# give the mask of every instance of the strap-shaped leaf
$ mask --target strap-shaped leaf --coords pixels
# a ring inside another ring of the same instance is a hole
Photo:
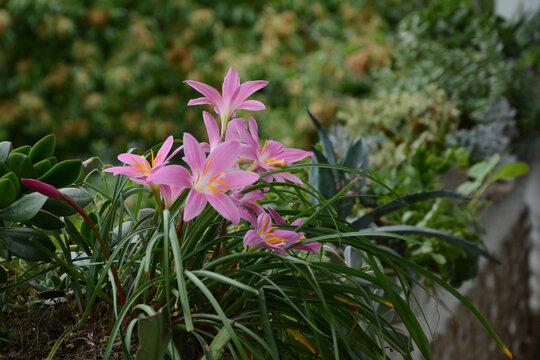
[[[139,350],[136,355],[136,360],[146,360],[163,359],[170,339],[170,332],[165,323],[164,313],[160,312],[153,315],[143,318],[138,321]]]
[[[70,185],[74,183],[79,177],[81,173],[82,169],[82,161],[78,160],[65,160],[55,165],[46,173],[37,179],[53,186],[57,188],[65,187]]]
[[[0,143],[0,162],[6,162],[10,152],[11,152],[12,146],[11,142],[7,141],[3,141],[1,142]]]
[[[38,248],[35,244],[37,242],[54,252],[55,247],[47,235],[37,229],[18,227],[13,227],[11,228],[0,228],[0,238],[4,241],[8,248],[13,254],[22,259],[34,261],[48,260],[49,256]]]
[[[39,193],[31,193],[23,196],[5,209],[0,210],[0,218],[9,221],[24,221],[32,219],[39,211],[45,203],[47,199],[47,197]]]
[[[458,246],[471,253],[482,256],[494,263],[500,264],[500,262],[486,251],[478,247],[474,244],[470,242],[447,233],[437,230],[429,228],[423,228],[406,225],[396,225],[394,226],[386,226],[373,229],[374,231],[378,231],[397,234],[400,235],[413,235],[433,237],[443,240]]]
[[[366,143],[362,138],[358,138],[348,149],[345,157],[342,164],[343,166],[355,169],[361,169],[366,172],[368,168],[368,160],[369,150]]]
[[[29,158],[34,164],[49,157],[53,155],[56,143],[56,139],[54,134],[49,134],[40,140],[33,146],[28,154]]]
[[[369,227],[374,221],[383,216],[408,206],[417,202],[438,198],[452,198],[465,200],[470,199],[460,194],[446,190],[432,190],[426,191],[403,196],[401,199],[396,199],[387,204],[378,207],[354,221],[353,226],[360,230]]]

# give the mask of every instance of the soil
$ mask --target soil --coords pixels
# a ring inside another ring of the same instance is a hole
[[[11,307],[0,314],[0,360],[23,360],[46,359],[54,345],[64,331],[76,324],[80,315],[72,309],[67,302],[50,305],[39,304],[27,306]],[[53,358],[61,360],[82,359],[80,360],[102,359],[109,339],[109,334],[113,324],[109,315],[110,311],[107,305],[94,306],[94,311],[85,319],[84,324],[66,337]],[[116,341],[110,359],[124,359],[121,342]],[[131,353],[136,354],[136,339],[135,335],[132,339],[132,346]]]

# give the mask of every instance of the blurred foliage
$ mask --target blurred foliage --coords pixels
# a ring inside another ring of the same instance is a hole
[[[59,152],[88,156],[96,154],[108,158],[118,149],[159,142],[169,134],[184,131],[199,132],[199,112],[186,107],[187,101],[197,94],[180,82],[184,78],[215,84],[232,65],[238,69],[242,78],[269,80],[271,85],[259,95],[266,104],[276,110],[262,118],[263,130],[290,144],[307,146],[310,139],[310,123],[304,110],[307,103],[322,121],[331,120],[344,96],[355,96],[367,91],[366,74],[375,68],[389,64],[390,54],[384,22],[369,8],[343,1],[312,2],[307,0],[240,3],[236,2],[152,1],[137,3],[122,1],[96,1],[76,2],[57,0],[0,0],[0,83],[0,136],[18,143],[31,142],[49,132],[57,133]],[[298,136],[291,138],[291,127]]]

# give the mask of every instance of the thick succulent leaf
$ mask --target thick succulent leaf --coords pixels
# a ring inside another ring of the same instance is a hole
[[[4,178],[0,179],[0,209],[2,209],[8,207],[16,199],[17,193],[15,188],[11,180],[7,178]]]
[[[423,228],[406,225],[397,225],[393,226],[386,226],[373,229],[375,231],[391,233],[402,235],[413,235],[433,237],[443,240],[458,246],[472,254],[479,255],[495,263],[500,264],[500,262],[486,251],[482,249],[470,242],[447,233],[429,228]]]
[[[27,222],[30,224],[42,229],[49,230],[58,230],[62,229],[65,225],[58,217],[49,212],[43,210],[39,210],[37,214]]]
[[[25,178],[34,178],[33,164],[30,160],[27,155],[21,154],[23,153],[12,152],[9,156],[7,160],[7,165],[11,170],[13,172],[17,175],[18,179]]]
[[[12,183],[13,186],[15,190],[16,195],[19,193],[20,189],[20,182],[15,173],[13,172],[9,172],[1,177],[0,179],[9,179]]]
[[[357,219],[353,224],[354,227],[360,230],[369,227],[374,221],[383,216],[408,206],[417,202],[438,198],[452,198],[465,200],[470,199],[460,194],[446,190],[432,190],[411,194],[410,194],[394,200],[389,203],[376,208],[370,212]]]
[[[54,245],[46,234],[36,229],[30,228],[14,227],[16,228],[0,228],[0,238],[4,241],[8,248],[13,254],[22,259],[34,261],[46,260],[50,258],[48,255],[39,249],[40,248],[34,244],[38,243],[54,252],[55,248]]]
[[[358,138],[348,149],[345,157],[342,164],[343,166],[364,171],[367,172],[368,166],[368,161],[369,151],[366,143],[362,138]]]
[[[0,162],[6,162],[10,152],[11,152],[12,146],[11,142],[7,141],[3,141],[1,142],[0,143]]]
[[[82,161],[78,160],[65,160],[55,165],[45,174],[37,179],[41,181],[51,185],[57,188],[65,187],[70,185],[74,183],[79,177],[81,173],[82,169]]]
[[[136,360],[148,360],[163,359],[170,339],[170,332],[165,323],[164,313],[159,312],[154,315],[142,318],[138,321],[138,326],[139,348],[136,355]]]
[[[66,203],[61,201],[50,198],[48,198],[43,207],[43,209],[57,216],[69,216],[75,214],[76,210],[72,207]],[[88,192],[83,189],[79,188],[62,188],[64,189],[59,189],[59,191],[70,197],[78,204],[83,207],[87,205],[92,201],[92,197]]]
[[[313,116],[309,110],[307,110],[309,116],[316,127],[322,147],[323,153],[328,160],[328,164],[337,165],[336,157],[333,145],[327,133],[318,120]]]
[[[337,192],[337,187],[334,175],[333,169],[326,168],[320,167],[314,167],[310,169],[310,178],[309,183],[313,186],[327,199],[332,198]],[[314,155],[314,159],[317,163],[328,164],[328,161],[324,154],[315,148],[312,148]]]
[[[9,221],[24,221],[32,219],[39,211],[45,203],[47,199],[47,197],[39,193],[31,193],[23,196],[5,209],[0,210],[0,218]]]
[[[39,178],[40,177],[50,170],[52,166],[51,163],[49,159],[44,159],[34,164],[33,169],[34,167],[34,171],[35,177]]]
[[[53,155],[56,143],[56,139],[54,134],[49,134],[40,140],[33,146],[28,154],[29,158],[34,164],[49,157]]]
[[[1,177],[6,174],[10,172],[11,172],[4,162],[0,162],[0,177]]]
[[[31,149],[31,146],[27,145],[23,145],[25,146],[22,146],[12,150],[12,153],[20,153],[28,156],[29,153]]]

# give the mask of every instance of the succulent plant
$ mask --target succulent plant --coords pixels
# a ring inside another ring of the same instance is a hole
[[[12,144],[8,141],[0,142],[0,210],[1,225],[0,230],[0,256],[9,259],[12,253],[23,259],[35,261],[40,260],[46,260],[49,256],[42,246],[54,251],[54,246],[47,234],[39,230],[59,230],[65,227],[65,223],[60,217],[74,214],[75,210],[60,201],[48,198],[41,194],[33,192],[21,183],[22,178],[36,179],[51,185],[75,200],[80,205],[85,206],[91,201],[91,197],[86,191],[69,186],[73,185],[81,175],[83,163],[79,160],[65,160],[58,163],[54,153],[56,141],[55,136],[51,134],[44,137],[32,146],[27,145],[12,149]]]

